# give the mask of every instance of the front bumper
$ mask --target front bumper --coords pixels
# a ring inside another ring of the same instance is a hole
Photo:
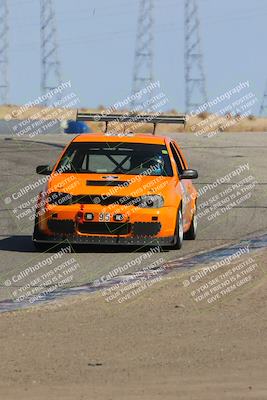
[[[163,207],[159,209],[140,209],[136,208],[133,212],[129,213],[127,207],[121,208],[121,212],[125,217],[123,221],[119,222],[115,222],[113,218],[115,214],[111,208],[105,208],[105,212],[110,214],[110,222],[100,222],[99,217],[103,211],[103,207],[95,205],[96,206],[84,207],[82,211],[68,207],[55,207],[40,218],[38,226],[34,234],[33,240],[37,242],[56,243],[66,240],[74,244],[84,243],[87,244],[109,244],[140,245],[149,244],[155,242],[156,244],[169,245],[173,243],[177,210],[173,207]],[[86,213],[94,213],[94,221],[88,221],[84,218]]]

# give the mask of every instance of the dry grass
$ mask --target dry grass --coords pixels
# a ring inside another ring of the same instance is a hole
[[[237,116],[232,116],[228,114],[223,116],[218,116],[204,112],[197,116],[188,118],[185,130],[188,132],[198,133],[199,135],[206,134],[209,132],[267,132],[267,118],[262,118],[251,115],[244,118]],[[7,115],[8,115],[15,119],[40,119],[40,114],[43,119],[52,119],[51,114],[51,109],[43,107],[32,107],[24,111],[19,106],[11,105],[6,105],[4,106],[0,106],[0,119],[5,119]],[[63,119],[75,119],[76,115],[76,109],[70,109],[66,110],[60,109],[52,109]],[[157,129],[158,132],[175,132],[184,130],[184,126],[162,124]],[[103,129],[103,123],[89,123],[89,125],[94,133],[95,132]],[[102,106],[97,109],[83,108],[82,111],[95,112],[104,112],[104,108]],[[142,132],[151,132],[151,125],[142,125]],[[131,130],[135,131],[134,127],[129,126],[127,130]],[[173,110],[170,114],[174,115],[176,114]],[[138,128],[140,129],[140,124]]]

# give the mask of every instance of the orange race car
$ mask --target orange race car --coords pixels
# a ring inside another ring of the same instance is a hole
[[[197,170],[188,169],[187,161],[175,141],[167,137],[148,134],[135,134],[113,135],[107,131],[103,134],[83,134],[75,137],[65,149],[53,169],[49,171],[49,166],[38,166],[35,172],[49,176],[45,189],[39,194],[37,205],[33,241],[37,249],[48,243],[59,243],[66,240],[71,243],[140,245],[155,244],[181,249],[183,238],[195,239],[197,226],[197,192],[191,180],[198,177]],[[142,116],[138,116],[138,122],[150,122],[154,124],[154,132],[157,123],[185,123],[185,116]],[[119,115],[98,116],[94,114],[78,113],[77,120],[100,121],[111,122],[121,117],[125,123],[126,117]]]

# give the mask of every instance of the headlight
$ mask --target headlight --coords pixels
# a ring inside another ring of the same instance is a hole
[[[140,196],[140,201],[138,205],[138,207],[147,208],[159,208],[163,207],[164,203],[164,200],[162,196],[158,195],[147,195],[143,196]]]
[[[72,195],[67,193],[56,192],[52,192],[48,195],[47,199],[48,203],[54,205],[68,205],[72,204]]]

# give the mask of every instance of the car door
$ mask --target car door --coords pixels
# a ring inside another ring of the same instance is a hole
[[[181,188],[183,201],[183,206],[182,210],[183,216],[183,221],[184,225],[189,224],[190,224],[192,215],[191,211],[193,206],[192,201],[192,199],[190,195],[192,186],[192,181],[190,180],[184,179],[186,180],[180,180],[179,183]],[[183,170],[187,169],[187,166],[184,159],[183,158],[175,144],[175,142],[171,142],[170,145],[171,149],[177,168],[178,174],[181,175],[183,171]]]

